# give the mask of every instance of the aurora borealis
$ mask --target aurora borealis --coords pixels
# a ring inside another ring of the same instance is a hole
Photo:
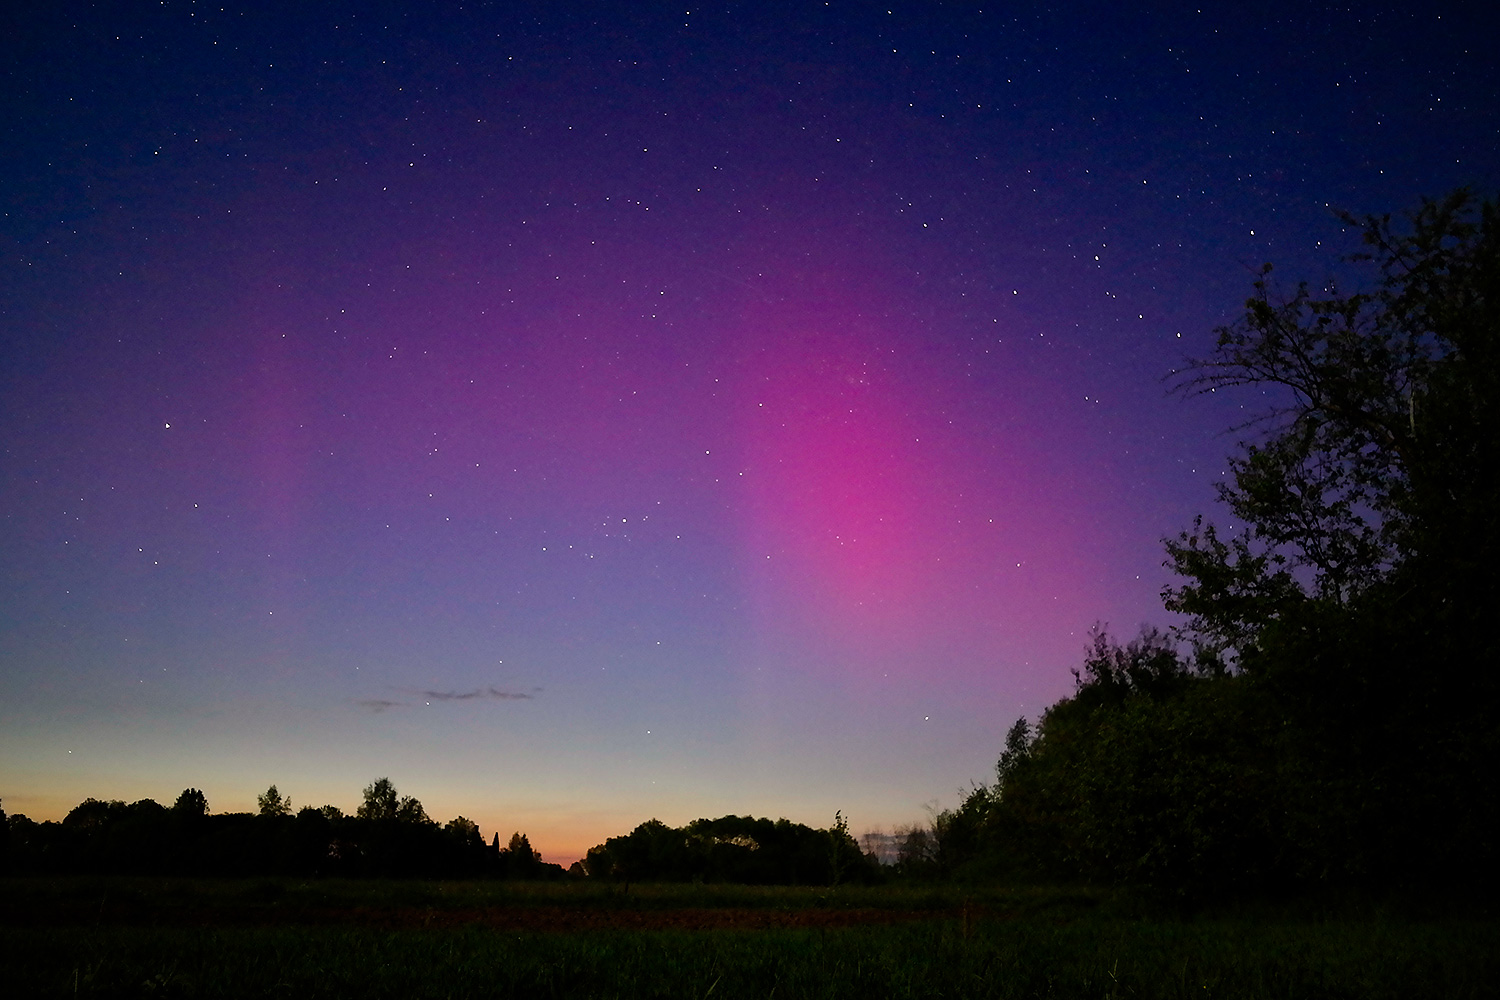
[[[1362,12],[1059,9],[1050,12],[955,5],[494,4],[419,11],[398,5],[163,5],[62,5],[7,15],[0,318],[0,793],[6,811],[56,819],[85,796],[170,799],[196,785],[216,811],[246,808],[273,781],[299,805],[355,806],[361,786],[386,774],[442,821],[463,813],[489,833],[524,829],[549,860],[566,860],[643,820],[754,813],[826,826],[840,808],[856,832],[915,821],[991,770],[1007,725],[1067,694],[1090,627],[1164,623],[1160,540],[1211,507],[1239,402],[1168,397],[1162,379],[1238,312],[1260,262],[1318,281],[1346,250],[1332,208],[1383,213],[1465,182],[1495,189],[1500,92],[1481,13],[1370,4]]]

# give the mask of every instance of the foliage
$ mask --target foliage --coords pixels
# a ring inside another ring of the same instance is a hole
[[[859,847],[858,843],[850,833],[848,824],[841,811],[836,811],[834,823],[827,832],[829,848],[830,884],[838,886],[851,876],[867,875],[870,862]]]
[[[641,824],[628,835],[612,838],[589,850],[582,867],[590,877],[625,881],[732,882],[755,884],[831,885],[846,881],[867,881],[879,876],[879,863],[861,853],[840,812],[831,830],[818,830],[783,819],[775,820],[735,816],[696,820],[679,829],[653,819]]]
[[[928,827],[918,824],[913,824],[896,830],[898,842],[896,868],[903,875],[920,877],[924,875],[930,875],[936,873],[936,842]]]
[[[1025,767],[1032,755],[1033,737],[1032,727],[1026,718],[1022,717],[1015,722],[1007,733],[1002,753],[997,765],[997,793],[1002,792],[1010,780]]]
[[[1277,402],[1256,417],[1261,436],[1231,459],[1232,480],[1220,489],[1220,499],[1243,526],[1227,540],[1201,521],[1168,545],[1169,562],[1185,581],[1165,594],[1167,608],[1188,615],[1190,634],[1244,671],[1284,729],[1278,747],[1291,794],[1287,851],[1304,877],[1425,878],[1462,871],[1495,875],[1498,790],[1490,764],[1497,750],[1495,673],[1482,667],[1500,660],[1491,618],[1500,601],[1500,521],[1492,508],[1500,492],[1500,208],[1459,191],[1440,201],[1426,201],[1400,225],[1386,217],[1343,220],[1362,229],[1365,249],[1354,258],[1375,265],[1380,279],[1372,292],[1311,294],[1305,284],[1284,300],[1275,298],[1265,269],[1241,321],[1220,331],[1216,354],[1189,367],[1182,387],[1189,392],[1252,386],[1268,390]]]
[[[292,811],[292,804],[289,797],[283,797],[278,790],[277,786],[273,784],[257,798],[259,816],[272,817],[289,815]]]
[[[382,777],[373,782],[362,791],[363,801],[357,812],[358,818],[375,821],[390,821],[398,818],[399,800],[397,791],[392,781],[387,777]]]
[[[209,811],[207,799],[203,792],[195,788],[187,788],[179,795],[172,808],[173,813],[184,818],[195,818],[207,815]]]
[[[1500,605],[1500,519],[1493,510],[1500,488],[1500,211],[1460,191],[1395,223],[1389,217],[1343,220],[1363,230],[1364,250],[1353,259],[1376,266],[1374,290],[1348,294],[1331,285],[1315,296],[1305,284],[1280,297],[1264,268],[1241,320],[1219,331],[1216,352],[1181,372],[1177,388],[1188,394],[1254,388],[1266,407],[1253,415],[1218,496],[1238,527],[1226,532],[1202,518],[1166,545],[1169,565],[1182,581],[1163,594],[1167,609],[1185,616],[1177,639],[1149,629],[1123,646],[1096,630],[1071,696],[1048,709],[1033,732],[1024,719],[1007,734],[994,789],[974,789],[959,809],[936,817],[927,864],[960,873],[980,859],[1014,874],[1148,884],[1187,896],[1330,882],[1484,884],[1495,877],[1500,795],[1492,762],[1500,757],[1496,673],[1500,652],[1489,620]]]
[[[1467,190],[1438,201],[1424,201],[1402,230],[1387,217],[1343,220],[1362,229],[1366,250],[1353,258],[1377,265],[1381,281],[1374,291],[1345,294],[1332,285],[1315,297],[1304,283],[1283,300],[1276,297],[1266,265],[1242,320],[1219,331],[1216,353],[1187,367],[1178,387],[1188,393],[1257,387],[1274,400],[1248,424],[1262,433],[1230,459],[1231,481],[1219,487],[1219,498],[1243,527],[1228,540],[1202,521],[1167,544],[1170,563],[1186,582],[1164,594],[1168,608],[1189,615],[1194,633],[1235,657],[1254,657],[1264,631],[1289,616],[1335,612],[1392,583],[1414,586],[1417,578],[1474,615],[1496,591],[1493,560],[1500,531],[1492,507],[1500,477],[1500,207],[1490,202],[1476,208]]]
[[[184,791],[170,811],[149,799],[133,803],[88,799],[73,809],[61,823],[36,823],[24,816],[11,816],[5,828],[13,868],[21,872],[114,874],[420,876],[542,879],[561,877],[561,867],[543,862],[522,833],[514,835],[510,850],[487,846],[476,824],[461,815],[442,827],[430,820],[416,798],[399,796],[389,779],[380,779],[365,789],[365,803],[353,818],[333,806],[305,807],[292,816],[291,804],[274,785],[259,797],[257,814],[208,814],[206,800],[196,788]]]

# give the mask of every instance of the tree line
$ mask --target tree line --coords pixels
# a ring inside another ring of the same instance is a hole
[[[590,850],[579,866],[588,877],[622,881],[725,882],[752,884],[829,885],[878,882],[885,874],[878,858],[864,853],[852,836],[841,813],[836,813],[832,828],[816,829],[788,821],[730,815],[714,819],[699,819],[676,829],[654,819],[639,825],[630,834],[612,838]]]
[[[993,784],[977,786],[929,826],[904,832],[900,864],[931,875],[1085,880],[1148,885],[1191,896],[1325,885],[1491,890],[1496,882],[1500,744],[1500,636],[1493,624],[1500,602],[1500,208],[1461,190],[1399,218],[1339,216],[1364,239],[1351,261],[1373,273],[1366,290],[1279,288],[1266,264],[1239,320],[1219,330],[1215,351],[1173,375],[1177,393],[1241,392],[1252,405],[1218,497],[1233,522],[1226,530],[1204,518],[1165,542],[1166,564],[1179,580],[1163,592],[1164,606],[1183,620],[1168,632],[1148,628],[1124,644],[1097,628],[1070,696],[1008,731]]]
[[[0,872],[35,874],[110,874],[198,876],[401,877],[553,880],[568,877],[615,881],[695,881],[816,885],[875,880],[881,872],[878,860],[861,852],[840,813],[825,831],[789,821],[735,816],[697,820],[677,829],[653,819],[592,849],[569,869],[543,861],[524,833],[514,832],[504,847],[497,832],[487,844],[477,825],[461,815],[443,825],[430,819],[418,798],[400,795],[387,777],[365,787],[362,803],[352,817],[333,805],[296,809],[274,784],[258,797],[257,812],[213,814],[201,790],[186,788],[169,808],[149,798],[132,803],[87,799],[58,822],[36,822],[23,815],[0,816]]]
[[[431,820],[416,797],[399,795],[390,779],[381,777],[363,790],[363,801],[353,816],[332,805],[296,809],[274,784],[258,798],[257,813],[211,813],[204,793],[192,787],[183,791],[169,808],[149,798],[132,803],[86,799],[59,822],[36,822],[19,813],[0,824],[0,867],[11,872],[39,874],[130,874],[216,876],[273,875],[363,877],[368,876],[549,879],[565,875],[561,866],[544,862],[524,833],[515,832],[503,847],[496,832],[487,845],[475,823],[460,815],[444,824]]]

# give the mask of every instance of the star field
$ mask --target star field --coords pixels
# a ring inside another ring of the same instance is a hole
[[[12,16],[0,110],[0,794],[8,811],[56,819],[85,796],[170,799],[191,784],[218,810],[245,809],[273,781],[299,802],[352,806],[361,786],[385,774],[443,820],[462,812],[489,832],[523,829],[550,860],[566,860],[641,821],[753,812],[825,826],[839,808],[858,830],[912,822],[993,767],[1006,726],[1067,694],[1091,625],[1161,623],[1162,539],[1210,508],[1243,400],[1168,398],[1162,380],[1238,312],[1261,261],[1313,281],[1350,272],[1334,208],[1385,213],[1464,183],[1495,190],[1500,101],[1487,16],[1468,6],[1371,4],[1355,10],[1066,7],[1039,13],[948,5],[501,4],[425,12],[398,5],[216,7],[169,1],[148,8],[53,5]]]

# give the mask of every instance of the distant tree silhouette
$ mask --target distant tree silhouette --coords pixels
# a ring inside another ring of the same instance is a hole
[[[448,835],[464,842],[468,842],[476,838],[482,843],[477,825],[463,816],[459,816],[445,824],[444,830]]]
[[[393,820],[397,818],[400,802],[396,788],[389,778],[384,777],[374,781],[363,790],[363,800],[356,814],[360,819],[376,821]]]
[[[515,834],[509,850],[501,851],[497,835],[491,848],[474,822],[461,815],[442,826],[432,822],[416,797],[399,795],[389,779],[379,779],[366,788],[359,815],[347,816],[335,806],[303,807],[293,817],[289,800],[273,785],[259,799],[257,813],[208,814],[206,799],[196,789],[187,789],[169,811],[150,799],[130,803],[89,798],[74,808],[62,822],[36,823],[17,815],[2,826],[9,834],[11,868],[39,874],[99,873],[207,875],[396,876],[539,879],[563,877],[562,867],[543,863],[522,832]]]
[[[589,848],[582,862],[582,866],[585,872],[589,877],[599,879],[614,878],[621,874],[616,867],[612,853],[606,843]]]
[[[654,819],[641,824],[628,835],[612,838],[589,850],[580,867],[592,878],[609,878],[626,881],[714,881],[759,884],[831,884],[835,879],[867,881],[879,867],[863,854],[837,813],[833,830],[817,830],[787,821],[735,816],[696,820],[679,829]]]
[[[898,841],[896,866],[898,871],[905,875],[919,877],[937,875],[937,848],[934,836],[928,828],[919,823],[897,828],[895,832]]]
[[[515,879],[534,879],[542,869],[541,855],[533,849],[526,835],[520,832],[514,832],[507,846],[499,852],[499,867],[503,877]]]
[[[259,815],[270,817],[286,816],[292,813],[292,804],[290,798],[284,797],[279,793],[277,786],[273,784],[257,798]]]
[[[507,849],[514,858],[522,859],[528,863],[540,860],[540,854],[533,849],[526,835],[520,832],[514,832],[510,840]]]
[[[828,830],[830,874],[830,884],[838,885],[847,880],[850,875],[861,871],[867,863],[865,855],[850,832],[847,822],[840,811],[836,811],[834,823]]]
[[[443,832],[449,843],[449,851],[453,861],[453,866],[463,868],[485,868],[493,854],[487,850],[477,824],[460,815],[447,823],[444,827]]]
[[[403,796],[398,804],[395,818],[401,822],[417,824],[429,824],[433,822],[427,815],[424,808],[418,799],[412,796]]]
[[[200,818],[206,816],[209,810],[208,803],[203,792],[195,788],[187,788],[179,795],[172,808],[175,815],[187,818]]]
[[[122,818],[128,813],[128,806],[121,800],[104,801],[89,797],[69,812],[62,821],[64,826],[75,830],[84,831],[104,827],[110,820]]]

